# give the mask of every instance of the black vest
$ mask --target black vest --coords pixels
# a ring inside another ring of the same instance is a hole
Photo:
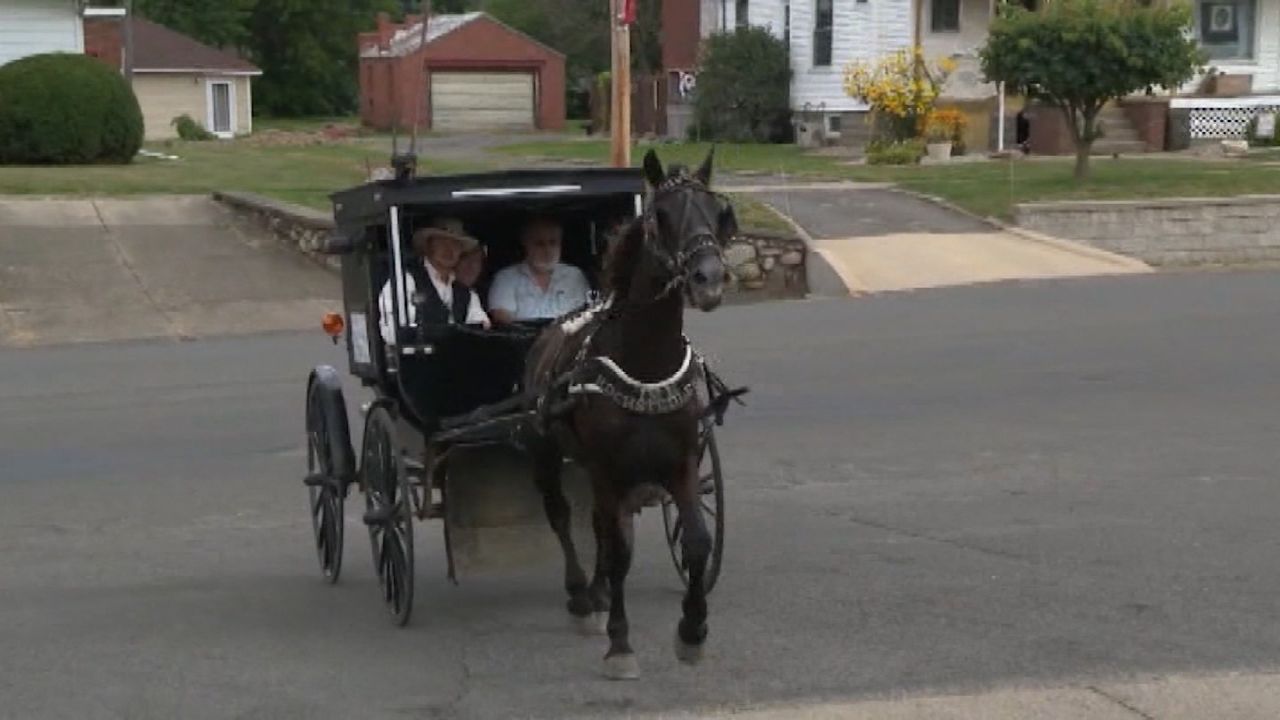
[[[414,278],[416,291],[409,299],[416,309],[418,322],[425,325],[443,325],[452,323],[461,325],[465,323],[470,302],[470,290],[455,280],[451,283],[452,299],[451,311],[439,297],[425,267],[418,262],[410,263],[409,274]]]

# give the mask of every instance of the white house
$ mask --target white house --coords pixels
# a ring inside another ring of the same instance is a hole
[[[0,65],[31,55],[53,52],[84,53],[84,38],[80,12],[83,4],[80,0],[0,0]]]
[[[848,122],[868,109],[843,91],[843,68],[854,60],[874,60],[887,53],[919,43],[928,57],[951,56],[959,66],[944,90],[947,99],[971,103],[991,102],[993,111],[997,87],[982,81],[977,55],[1000,0],[701,0],[701,33],[703,37],[744,24],[764,26],[789,43],[793,71],[792,106],[798,117],[837,133],[864,126]],[[1179,90],[1172,106],[1191,110],[1192,138],[1224,137],[1241,134],[1250,117],[1260,108],[1280,109],[1280,0],[1192,0],[1195,19],[1194,34],[1219,72],[1247,78],[1249,92],[1239,97],[1186,97],[1198,93],[1199,78]],[[1037,0],[1015,0],[1034,8]]]

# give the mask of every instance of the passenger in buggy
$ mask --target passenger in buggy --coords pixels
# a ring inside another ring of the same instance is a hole
[[[554,319],[585,306],[590,292],[590,286],[584,273],[577,267],[561,262],[562,227],[555,219],[536,217],[526,223],[522,230],[521,241],[524,251],[524,261],[502,269],[494,276],[489,294],[489,308],[495,322],[502,324],[532,320]]]
[[[406,323],[413,326],[421,318],[425,324],[459,324],[490,326],[490,322],[475,291],[466,286],[458,276],[459,263],[465,253],[477,250],[480,242],[467,234],[460,220],[448,217],[435,219],[430,226],[419,229],[413,234],[412,243],[417,258],[407,258],[405,264],[405,294],[409,301]],[[388,279],[382,288],[379,297],[379,327],[384,342],[389,345],[396,345],[392,280]]]

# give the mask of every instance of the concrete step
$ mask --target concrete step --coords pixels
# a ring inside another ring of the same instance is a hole
[[[1091,153],[1093,156],[1122,154],[1126,155],[1147,153],[1146,143],[1140,140],[1117,140],[1105,138],[1094,142]]]

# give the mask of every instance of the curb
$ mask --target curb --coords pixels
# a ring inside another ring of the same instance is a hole
[[[994,229],[1014,235],[1026,240],[1050,246],[1063,251],[1136,271],[1154,272],[1154,268],[1139,259],[1106,251],[1080,243],[1050,236],[1014,225],[1008,224],[994,217],[982,216],[955,205],[941,198],[900,187],[894,186],[891,191],[907,195],[984,224]]]

